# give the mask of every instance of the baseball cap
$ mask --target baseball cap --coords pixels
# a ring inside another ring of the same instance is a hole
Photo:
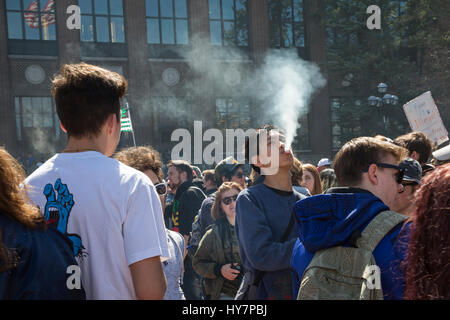
[[[215,168],[215,174],[217,178],[219,178],[223,176],[228,176],[232,174],[235,170],[243,165],[238,163],[232,156],[229,156],[218,163]]]
[[[440,161],[445,161],[450,159],[450,145],[448,145],[444,147],[437,150],[432,153],[434,158],[435,158]]]
[[[331,163],[329,159],[327,158],[323,158],[318,162],[317,167],[329,165],[331,165]]]
[[[403,181],[410,181],[418,183],[416,184],[421,184],[422,170],[421,166],[419,162],[411,158],[405,158],[399,165],[399,166],[404,172]]]

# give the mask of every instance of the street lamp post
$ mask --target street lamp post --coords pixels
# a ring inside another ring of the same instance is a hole
[[[395,105],[398,103],[399,99],[396,95],[394,95],[387,93],[388,85],[384,83],[380,83],[377,87],[379,93],[384,94],[382,98],[375,96],[370,96],[368,99],[368,103],[370,106],[374,106],[380,108],[385,105]],[[387,125],[389,120],[386,115],[383,114],[383,119],[384,129],[386,132],[387,128]]]

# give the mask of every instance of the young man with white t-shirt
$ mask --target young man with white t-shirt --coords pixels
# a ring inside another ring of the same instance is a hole
[[[120,116],[121,101],[127,89],[127,82],[121,75],[95,66],[82,63],[62,66],[59,74],[53,79],[52,90],[61,127],[68,134],[68,143],[64,150],[47,161],[24,181],[30,188],[30,197],[41,209],[49,227],[54,227],[69,238],[73,245],[74,254],[80,266],[81,280],[86,292],[87,299],[162,299],[166,288],[166,282],[160,261],[169,255],[161,205],[153,184],[146,175],[111,158],[119,142],[121,129]]]

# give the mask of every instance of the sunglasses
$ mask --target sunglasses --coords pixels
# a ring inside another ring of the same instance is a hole
[[[167,185],[168,185],[166,181],[164,179],[162,183],[160,183],[156,184],[155,187],[157,193],[162,196],[163,194],[164,196],[167,192]]]
[[[390,164],[384,163],[375,163],[376,167],[387,168],[395,169],[399,171],[396,175],[396,180],[397,184],[402,184],[403,179],[404,175],[404,170],[398,166]],[[370,165],[368,167],[362,170],[364,172],[368,172]]]
[[[232,201],[236,201],[236,200],[238,196],[237,193],[236,195],[228,197],[223,198],[222,200],[223,204],[227,205],[231,204]]]

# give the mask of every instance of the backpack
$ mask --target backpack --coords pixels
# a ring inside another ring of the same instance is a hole
[[[391,211],[383,211],[374,218],[366,227],[361,234],[356,234],[357,238],[353,237],[355,246],[349,247],[337,246],[321,250],[316,252],[311,262],[306,269],[303,275],[298,293],[297,300],[383,300],[383,294],[380,277],[381,275],[380,269],[377,265],[373,256],[373,251],[378,244],[393,227],[404,221],[408,217]]]

